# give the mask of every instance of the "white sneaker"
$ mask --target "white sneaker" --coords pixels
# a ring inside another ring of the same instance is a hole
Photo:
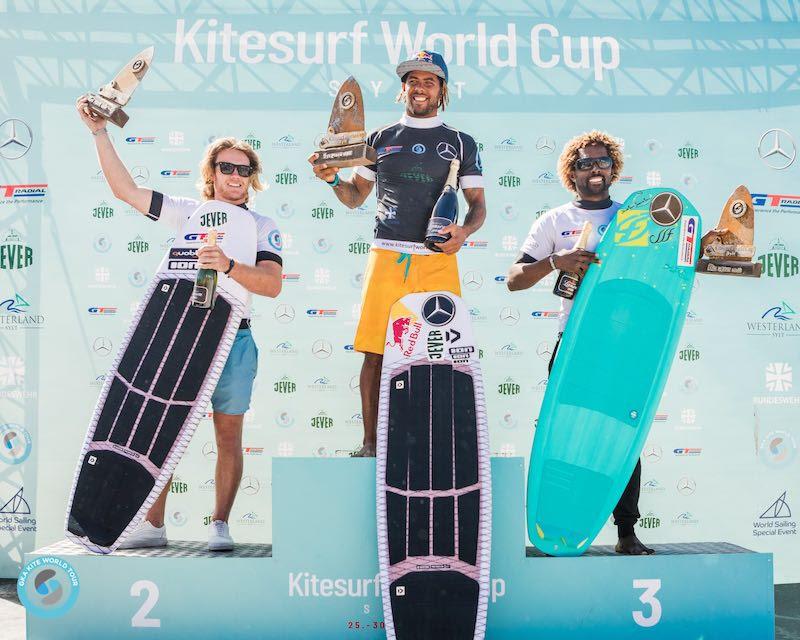
[[[209,534],[208,547],[209,551],[229,551],[234,549],[234,541],[230,534],[228,523],[220,520],[214,520],[209,526]]]
[[[123,543],[116,548],[122,550],[128,549],[147,548],[165,547],[167,543],[166,529],[165,525],[158,527],[153,526],[149,521],[143,520],[137,529],[130,533]]]

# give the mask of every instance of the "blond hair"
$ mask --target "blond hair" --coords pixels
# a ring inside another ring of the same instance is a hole
[[[260,159],[251,145],[244,141],[231,137],[224,137],[215,140],[207,147],[203,158],[200,163],[200,178],[197,184],[204,200],[210,200],[215,198],[214,183],[215,167],[218,155],[222,150],[231,149],[241,151],[247,155],[250,165],[254,170],[249,179],[249,187],[256,191],[262,191],[264,187],[260,180],[259,175],[262,169]],[[245,201],[249,200],[249,190]]]
[[[444,111],[449,103],[449,96],[448,85],[443,79],[439,78],[441,90],[437,107],[439,110]],[[405,88],[405,78],[408,74],[402,79],[403,87],[396,97],[395,102],[398,103],[406,103],[407,91]]]
[[[615,182],[620,176],[624,163],[624,158],[621,144],[614,138],[604,131],[593,130],[574,137],[565,144],[558,161],[558,172],[562,185],[569,191],[576,192],[575,185],[570,175],[574,170],[575,163],[579,158],[579,150],[591,145],[602,145],[606,147],[609,156],[613,162],[611,177],[611,183]]]

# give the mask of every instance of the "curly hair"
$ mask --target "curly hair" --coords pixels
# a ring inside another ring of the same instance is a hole
[[[258,177],[262,170],[260,159],[251,145],[244,141],[231,137],[224,137],[215,140],[208,146],[200,163],[200,178],[197,184],[204,200],[211,200],[215,198],[214,185],[215,164],[218,154],[225,149],[233,149],[241,151],[247,155],[250,165],[255,170],[249,179],[249,187],[256,191],[261,191],[265,188]],[[245,201],[249,200],[249,188],[248,195]]]
[[[574,137],[565,144],[558,161],[558,172],[562,185],[569,191],[576,192],[574,183],[570,177],[570,173],[574,170],[574,166],[579,157],[579,150],[592,144],[603,145],[607,148],[609,156],[613,162],[611,177],[611,183],[615,182],[620,176],[624,163],[624,157],[621,144],[617,140],[607,133],[599,130],[593,130]]]

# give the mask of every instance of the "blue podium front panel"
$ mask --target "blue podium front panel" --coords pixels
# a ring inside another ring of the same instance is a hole
[[[112,556],[95,556],[68,542],[61,542],[26,555],[26,567],[20,575],[20,591],[28,605],[28,637],[33,640],[71,638],[320,638],[384,638],[376,542],[374,460],[274,459],[273,466],[274,545],[240,544],[233,553],[208,553],[200,542],[173,542],[165,549],[115,552]],[[523,472],[521,459],[493,459],[494,496],[492,570],[487,638],[500,639],[578,640],[665,639],[689,638],[758,640],[774,638],[772,557],[723,543],[660,545],[651,557],[619,557],[606,547],[593,547],[581,558],[549,558],[524,545]]]

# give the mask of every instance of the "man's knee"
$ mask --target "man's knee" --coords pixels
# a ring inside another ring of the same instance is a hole
[[[232,450],[241,449],[243,416],[214,413],[214,418],[215,432],[218,450],[228,452]]]
[[[362,367],[362,372],[371,372],[378,371],[382,368],[383,355],[369,352],[364,352],[364,361]]]

